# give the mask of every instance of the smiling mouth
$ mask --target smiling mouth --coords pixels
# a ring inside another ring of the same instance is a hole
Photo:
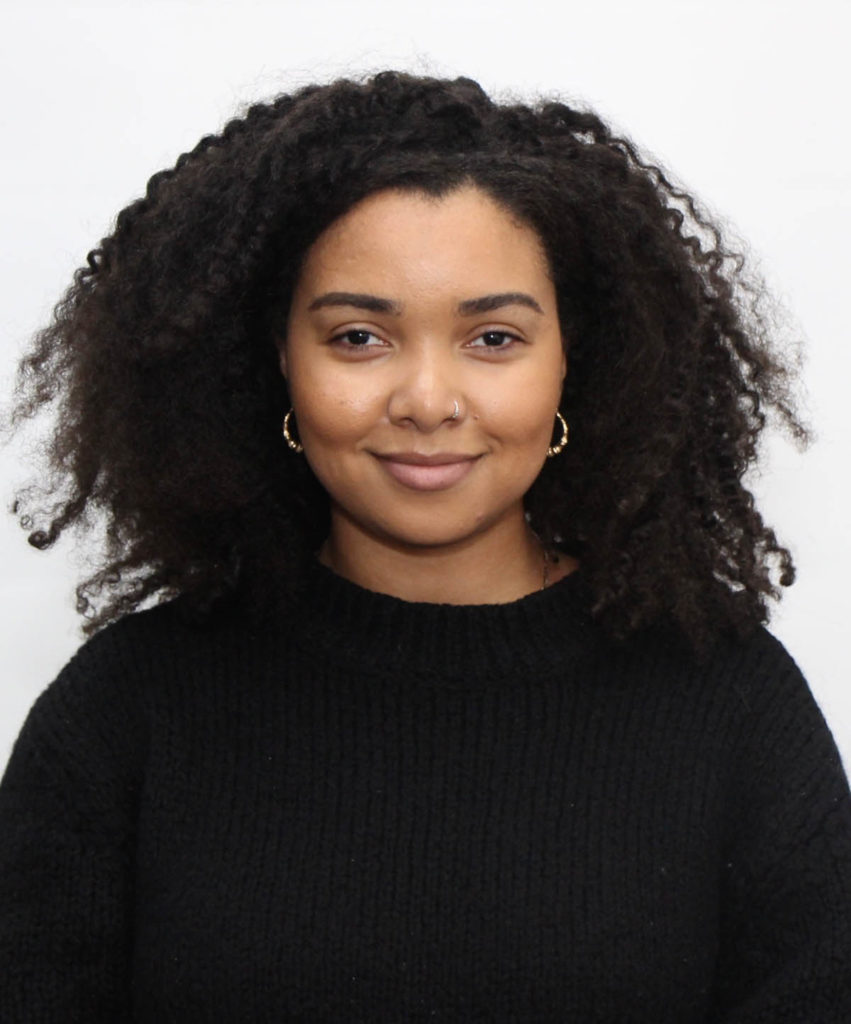
[[[473,468],[480,456],[467,456],[448,454],[438,454],[429,456],[404,453],[375,456],[387,473],[404,486],[419,491],[439,491],[451,487],[465,478]]]

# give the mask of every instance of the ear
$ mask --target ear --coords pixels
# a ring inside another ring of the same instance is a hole
[[[567,346],[563,339],[562,344],[561,376],[561,380],[564,381],[567,375],[568,368]]]
[[[287,378],[287,364],[286,339],[282,338],[277,340],[277,346],[279,358],[279,366],[282,374],[285,379]]]

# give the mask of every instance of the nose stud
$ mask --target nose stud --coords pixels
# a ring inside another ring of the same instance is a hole
[[[454,407],[452,415],[449,419],[454,420],[458,417],[460,410],[457,400],[454,400]]]

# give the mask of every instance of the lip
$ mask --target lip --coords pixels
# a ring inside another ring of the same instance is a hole
[[[428,454],[409,452],[376,454],[376,458],[388,474],[398,482],[411,489],[423,491],[439,491],[453,486],[465,478],[479,459],[480,455],[468,455],[457,453],[440,453]]]

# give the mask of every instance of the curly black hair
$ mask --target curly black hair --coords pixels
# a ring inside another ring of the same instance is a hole
[[[361,82],[346,79],[308,87],[251,108],[149,180],[146,194],[119,213],[113,233],[92,251],[20,366],[15,423],[51,407],[59,414],[49,448],[51,483],[19,494],[15,507],[34,547],[48,548],[67,528],[106,520],[104,562],[76,591],[89,633],[147,601],[179,595],[202,612],[229,594],[262,595],[275,581],[294,587],[304,560],[321,544],[328,527],[328,499],[304,462],[282,449],[281,422],[289,403],[277,356],[292,290],[306,251],[324,229],[361,199],[381,189],[412,189],[438,196],[473,183],[538,233],[550,262],[570,363],[560,406],[571,427],[565,454],[548,461],[527,497],[529,520],[541,539],[580,558],[599,621],[617,638],[665,618],[699,643],[721,628],[748,629],[767,618],[767,600],[795,577],[790,555],[763,521],[743,480],[770,411],[805,438],[789,397],[790,372],[773,349],[741,256],[728,249],[719,230],[693,199],[594,114],[554,101],[496,103],[474,82],[383,72]]]

